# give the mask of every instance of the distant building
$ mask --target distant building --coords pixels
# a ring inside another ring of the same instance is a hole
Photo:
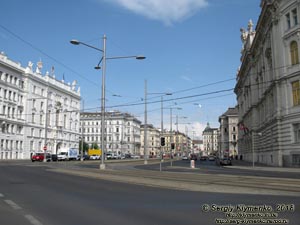
[[[110,112],[105,112],[105,132],[104,136],[106,151],[110,153],[114,153],[117,155],[124,155],[128,153],[133,154],[139,154],[141,143],[140,137],[141,133],[140,128],[141,122],[132,115],[128,113],[125,113],[117,111]],[[80,133],[83,128],[83,141],[90,145],[96,144],[101,148],[101,112],[83,112],[80,116]]]
[[[207,125],[203,132],[202,136],[203,136],[204,154],[209,155],[213,154],[217,154],[218,150],[218,140],[219,132],[218,128],[211,128],[208,122]]]
[[[219,156],[222,156],[226,155],[234,157],[238,156],[238,147],[237,143],[238,139],[238,111],[237,107],[233,108],[228,108],[228,109],[224,114],[219,117],[220,128],[219,131],[220,129],[219,135],[220,133],[219,142]]]
[[[300,167],[300,71],[299,67],[300,23],[299,18],[300,6],[298,0],[261,0],[261,13],[257,22],[256,28],[254,31],[252,21],[249,21],[247,29],[241,28],[241,39],[243,44],[242,48],[241,65],[238,72],[235,92],[237,96],[239,115],[239,137],[238,141],[239,153],[246,160],[262,163],[274,166],[289,166]]]
[[[148,155],[150,157],[154,157],[158,155],[160,155],[161,148],[160,147],[160,130],[156,128],[151,124],[147,124],[147,130],[146,134],[147,134],[146,138],[147,142],[146,155]],[[142,124],[141,127],[141,146],[139,154],[144,156],[145,144],[145,124]]]
[[[42,62],[38,62],[35,71],[33,69],[33,63],[29,62],[26,68],[22,67],[20,63],[17,63],[11,60],[1,51],[0,58],[0,136],[1,140],[0,151],[0,159],[29,159],[34,152],[44,152],[44,148],[48,153],[56,153],[60,147],[73,147],[77,148],[79,143],[79,121],[80,99],[80,92],[75,81],[71,84],[67,84],[62,81],[55,80],[54,69],[49,73],[42,75]]]

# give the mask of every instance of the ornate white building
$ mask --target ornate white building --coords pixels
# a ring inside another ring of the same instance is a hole
[[[300,66],[299,62],[300,26],[299,19],[300,5],[298,0],[261,0],[261,13],[254,31],[252,21],[250,21],[247,30],[241,28],[241,37],[243,44],[242,48],[241,65],[237,75],[237,82],[235,88],[238,103],[240,128],[238,144],[240,153],[245,160],[257,162],[275,166],[300,166]]]
[[[207,123],[207,127],[204,130],[202,134],[203,138],[204,152],[205,155],[210,155],[217,154],[219,147],[219,140],[218,142],[219,134],[219,129],[217,128],[211,128],[209,124],[210,123]]]
[[[105,112],[105,125],[106,123],[105,132],[106,132],[104,137],[106,149],[107,152],[114,153],[118,155],[130,153],[131,154],[140,154],[140,150],[141,142],[140,138],[141,134],[140,128],[141,122],[133,116],[127,113],[117,111]],[[83,112],[80,116],[81,124],[80,132],[83,131],[83,140],[91,146],[94,142],[101,148],[101,112]]]
[[[34,152],[43,152],[45,148],[50,153],[56,153],[57,149],[64,146],[78,147],[79,141],[79,121],[80,99],[80,90],[75,90],[76,82],[69,84],[56,80],[54,76],[54,68],[51,75],[47,73],[43,76],[41,72],[42,68],[42,63],[38,62],[35,72],[33,69],[33,63],[29,62],[26,68],[22,67],[20,63],[17,63],[11,60],[2,52],[0,55],[0,123],[1,127],[0,134],[1,141],[0,150],[0,159],[29,159]]]
[[[238,139],[238,111],[237,107],[233,108],[228,108],[228,110],[223,114],[219,117],[220,129],[219,136],[220,134],[219,141],[219,155],[220,159],[223,156],[227,155],[233,157],[238,156],[238,147],[237,143]]]

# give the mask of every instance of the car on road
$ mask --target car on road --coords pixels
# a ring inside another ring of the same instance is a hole
[[[209,157],[208,155],[208,160],[211,161],[215,161],[215,156],[211,155]]]
[[[190,160],[195,160],[195,162],[198,158],[196,154],[191,154],[190,156]]]
[[[231,159],[228,157],[224,157],[220,159],[220,165],[232,165]]]
[[[203,155],[200,157],[200,161],[206,161],[208,157]]]
[[[138,155],[131,155],[131,158],[134,159],[139,159],[142,158]]]
[[[182,160],[188,160],[188,157],[186,156],[182,156]]]
[[[44,159],[45,153],[34,153],[31,158],[31,160],[32,162],[39,161],[41,162],[45,160]],[[51,161],[51,157],[49,153],[46,153],[46,160],[47,162]]]

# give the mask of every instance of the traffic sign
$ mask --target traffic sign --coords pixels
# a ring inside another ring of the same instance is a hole
[[[44,146],[43,149],[45,152],[47,150],[47,146]]]

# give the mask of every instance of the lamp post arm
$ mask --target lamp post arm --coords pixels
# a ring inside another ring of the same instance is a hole
[[[130,58],[143,59],[147,58],[143,56],[116,56],[114,57],[109,57],[105,58],[108,60],[113,59],[117,59]]]
[[[88,47],[94,49],[103,53],[104,53],[104,50],[98,48],[88,44],[81,42],[79,42],[79,43]]]

